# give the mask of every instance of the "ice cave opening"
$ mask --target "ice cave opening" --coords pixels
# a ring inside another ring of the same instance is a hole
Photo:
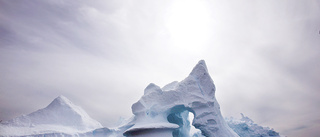
[[[192,125],[192,122],[194,118],[194,114],[191,112],[189,112],[188,115],[188,119],[190,122],[190,129],[189,133],[190,137],[206,137],[201,134],[201,130],[200,130],[196,128]]]
[[[192,122],[194,118],[194,113],[191,109],[186,107],[183,105],[178,105],[180,106],[176,106],[171,109],[169,114],[167,117],[168,122],[173,123],[179,125],[179,128],[175,129],[172,134],[173,136],[174,137],[194,137],[192,136],[199,137],[203,137],[200,130],[195,128],[192,124]]]

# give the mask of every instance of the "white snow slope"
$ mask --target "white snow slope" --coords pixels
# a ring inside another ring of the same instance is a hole
[[[98,122],[90,117],[81,107],[75,105],[64,96],[60,96],[55,99],[45,108],[36,111],[27,115],[23,115],[8,121],[1,123],[0,132],[0,136],[17,136],[28,135],[45,134],[54,133],[75,134],[82,133],[93,130],[98,128],[102,128],[102,125]]]

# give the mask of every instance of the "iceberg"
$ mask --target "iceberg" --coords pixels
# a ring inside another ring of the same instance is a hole
[[[81,107],[75,105],[69,100],[63,96],[59,96],[52,101],[47,107],[38,110],[27,115],[23,115],[8,121],[1,123],[0,136],[14,136],[37,135],[45,134],[49,135],[52,134],[67,135],[71,135],[80,133],[84,133],[98,128],[102,128],[102,125],[98,122],[90,117]]]
[[[241,112],[241,119],[236,119],[232,117],[230,118],[225,118],[225,119],[230,127],[241,137],[280,137],[279,133],[268,127],[264,127],[260,126],[259,125],[254,123],[254,121],[250,119],[251,118],[244,116]]]
[[[189,132],[190,128],[188,117],[189,112],[193,113],[194,117],[192,124],[195,128],[201,130],[202,135],[209,137],[239,137],[227,124],[221,114],[219,105],[215,97],[215,86],[209,74],[204,60],[200,60],[189,75],[189,76],[180,82],[172,82],[162,88],[152,83],[148,85],[144,91],[144,95],[137,102],[132,105],[132,111],[134,115],[134,119],[127,124],[132,126],[123,132],[125,136],[151,136],[144,133],[151,130],[154,131],[162,131],[167,132],[172,131],[172,136],[177,137],[186,137],[190,136]],[[160,127],[155,125],[163,125]]]

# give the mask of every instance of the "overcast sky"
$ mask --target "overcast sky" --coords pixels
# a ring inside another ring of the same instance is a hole
[[[180,81],[187,77],[195,64],[201,59],[205,59],[210,74],[216,84],[216,97],[220,105],[223,116],[239,117],[242,112],[259,124],[271,127],[283,134],[291,137],[316,136],[320,135],[320,60],[320,0],[303,1],[299,0],[259,0],[255,1],[237,0],[161,0],[157,1],[141,0],[76,1],[54,0],[26,0],[22,1],[0,0],[0,120],[8,120],[23,114],[27,114],[45,107],[57,96],[63,95],[70,99],[73,103],[82,107],[92,117],[108,127],[113,127],[120,117],[128,118],[132,116],[131,107],[143,94],[143,90],[150,82],[162,86],[173,81]]]

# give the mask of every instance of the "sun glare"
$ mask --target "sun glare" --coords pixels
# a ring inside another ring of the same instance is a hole
[[[209,36],[209,32],[210,18],[208,9],[206,6],[205,1],[199,0],[178,0],[173,2],[168,19],[167,23],[167,27],[170,33],[171,37],[173,41],[174,47],[178,48],[182,50],[197,52],[201,52],[204,48],[205,45],[208,41]]]

